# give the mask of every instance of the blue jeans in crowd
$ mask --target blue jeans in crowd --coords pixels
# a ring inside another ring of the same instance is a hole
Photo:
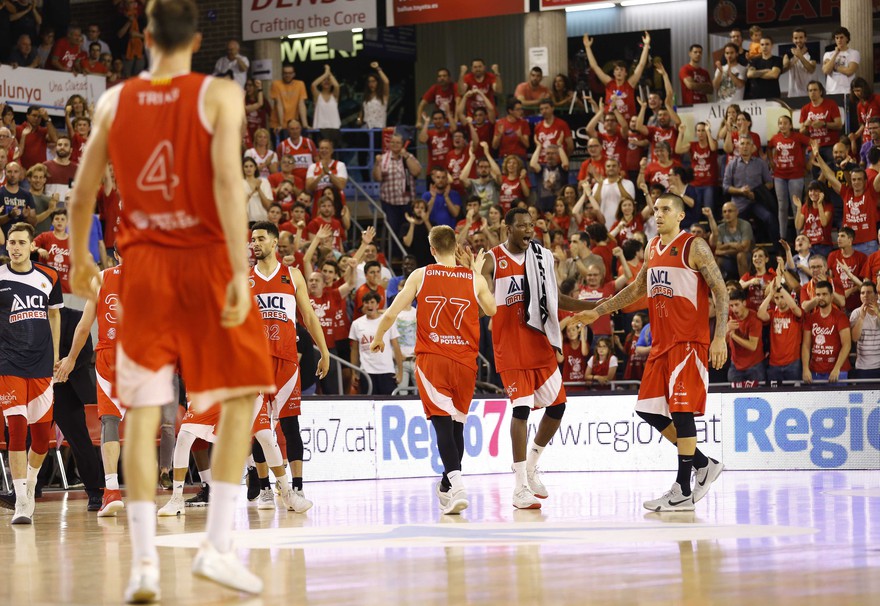
[[[801,360],[796,360],[785,366],[778,366],[768,365],[767,377],[770,382],[793,381],[802,381],[802,364]]]
[[[863,253],[866,255],[869,255],[874,252],[878,251],[878,240],[872,240],[870,241],[853,245],[853,249]]]
[[[740,218],[755,217],[763,226],[769,241],[775,246],[779,239],[779,224],[778,219],[771,210],[766,207],[757,199],[740,214]]]
[[[695,206],[699,208],[710,208],[715,213],[714,201],[715,199],[715,186],[696,186],[694,189],[696,193],[695,202]]]
[[[830,373],[820,373],[812,372],[812,377],[814,381],[827,381],[829,377]],[[838,383],[845,383],[845,381],[848,377],[848,371],[841,371],[839,374]]]
[[[787,234],[788,216],[789,208],[795,208],[791,198],[794,196],[803,199],[804,179],[802,178],[790,179],[774,178],[774,188],[778,204],[778,217],[780,233],[780,238],[785,239]]]
[[[753,366],[740,371],[731,364],[728,371],[728,380],[732,383],[736,383],[748,381],[754,381],[762,383],[766,380],[766,375],[763,361]]]

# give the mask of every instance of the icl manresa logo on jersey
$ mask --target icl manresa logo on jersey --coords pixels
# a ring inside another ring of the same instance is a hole
[[[44,295],[29,295],[21,296],[17,294],[13,296],[13,302],[8,322],[13,323],[24,320],[31,319],[47,319],[46,304],[46,300]]]

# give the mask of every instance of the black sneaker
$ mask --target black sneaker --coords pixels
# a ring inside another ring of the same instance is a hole
[[[159,480],[159,484],[162,489],[167,490],[171,490],[173,487],[172,479],[168,471],[163,471],[160,475]]]
[[[7,493],[0,493],[0,508],[11,510],[15,510],[16,497],[14,492],[9,492]]]
[[[96,491],[89,494],[87,509],[87,511],[92,512],[96,512],[100,510],[102,505],[103,497],[103,491]]]
[[[185,507],[200,507],[207,506],[209,501],[210,487],[207,483],[202,483],[202,487],[197,495],[185,501]]]
[[[261,489],[259,477],[255,467],[248,467],[246,483],[247,485],[247,500],[252,501],[256,500],[260,493]]]

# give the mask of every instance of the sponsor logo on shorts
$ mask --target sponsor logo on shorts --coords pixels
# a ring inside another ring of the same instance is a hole
[[[514,382],[505,388],[506,394],[507,392],[508,397],[512,399],[514,394],[517,393],[518,390],[516,386],[516,382]]]
[[[7,405],[16,403],[16,398],[14,392],[10,391],[2,394],[0,394],[0,405]]]

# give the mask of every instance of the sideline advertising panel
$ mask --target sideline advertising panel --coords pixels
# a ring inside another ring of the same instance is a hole
[[[487,17],[525,13],[529,12],[529,0],[481,0],[477,2],[470,0],[386,0],[387,12],[387,26],[410,25]]]
[[[102,76],[73,75],[64,72],[20,67],[15,69],[5,65],[0,67],[0,98],[13,106],[16,111],[23,112],[31,105],[46,107],[50,115],[63,116],[66,102],[74,94],[82,95],[89,103],[96,103],[106,88],[106,78]]]

